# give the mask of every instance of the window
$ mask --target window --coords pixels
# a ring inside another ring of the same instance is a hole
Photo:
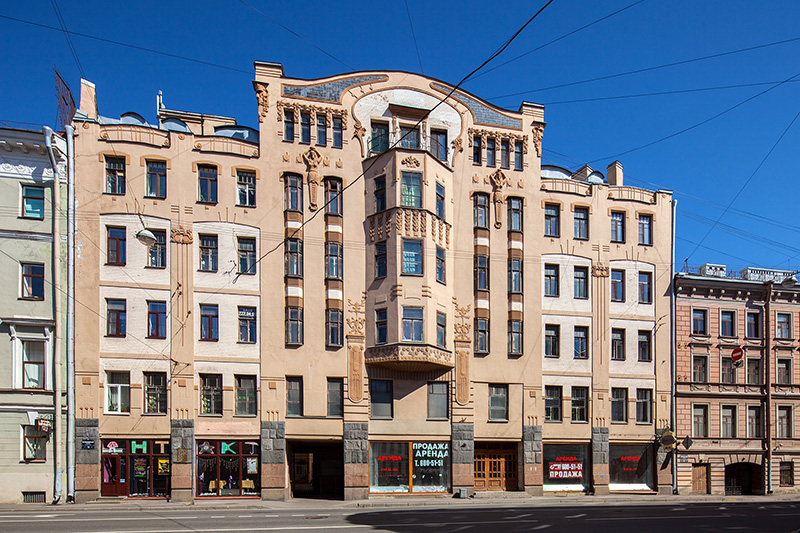
[[[791,368],[792,360],[788,358],[778,358],[777,361],[776,370],[777,384],[791,384]]]
[[[238,268],[237,272],[240,274],[256,274],[256,264],[257,260],[256,255],[256,241],[254,238],[244,237],[240,237],[237,239],[238,247]]]
[[[114,299],[109,299],[106,301],[107,305],[106,327],[107,326],[106,336],[111,337],[124,337],[126,334],[126,300]]]
[[[400,144],[402,148],[411,149],[420,149],[420,135],[418,127],[406,126],[400,126],[400,133],[401,137]]]
[[[652,303],[652,273],[648,272],[639,272],[639,302],[642,303],[648,304]]]
[[[794,466],[793,461],[781,461],[779,468],[779,480],[780,486],[794,486]]]
[[[439,161],[447,162],[447,132],[442,130],[433,130],[432,128],[430,138],[430,151]]]
[[[736,373],[735,368],[731,357],[722,356],[721,360],[720,379],[720,383],[726,383],[731,384],[736,382]]]
[[[319,146],[327,146],[327,119],[326,115],[317,115],[317,135],[316,144]]]
[[[391,419],[393,416],[393,382],[390,380],[384,380],[370,379],[370,386],[371,412],[371,418]]]
[[[48,439],[48,433],[38,430],[36,426],[32,425],[22,425],[24,442],[23,449],[23,459],[26,461],[46,461],[46,446]]]
[[[708,357],[705,355],[694,355],[692,360],[693,370],[692,381],[697,382],[708,382]]]
[[[488,195],[481,193],[474,194],[474,227],[477,228],[488,229],[488,224],[489,218],[488,209],[489,200]]]
[[[694,405],[692,408],[693,430],[693,437],[708,437],[708,405]]]
[[[290,239],[285,240],[285,276],[303,278],[303,241],[299,239]]]
[[[748,438],[761,438],[762,436],[761,407],[759,406],[748,406],[747,410]]]
[[[402,338],[403,341],[414,342],[424,342],[423,319],[423,307],[415,307],[403,306],[402,327],[403,325]]]
[[[325,273],[326,279],[342,279],[343,274],[342,270],[343,264],[343,243],[330,241],[325,244]]]
[[[638,362],[652,362],[652,350],[651,331],[645,330],[638,330]]]
[[[422,178],[420,173],[402,172],[401,205],[405,207],[409,207],[422,208],[422,191],[421,186]]]
[[[375,207],[377,213],[386,209],[386,199],[385,176],[375,178],[375,190],[374,194],[375,200]]]
[[[562,419],[561,409],[562,410],[562,386],[545,386],[545,420],[552,422],[556,421],[560,422]]]
[[[496,166],[496,142],[494,138],[488,138],[486,145],[486,160],[487,166],[493,167]]]
[[[21,263],[22,283],[21,297],[27,299],[40,300],[44,300],[44,281],[45,267],[43,264],[29,263]]]
[[[218,239],[216,235],[201,235],[199,237],[200,242],[199,246],[200,250],[200,270],[207,272],[216,272],[218,269]]]
[[[389,147],[389,125],[386,123],[372,123],[371,128],[372,128],[371,143],[371,152],[376,153],[381,153],[387,151]]]
[[[544,295],[550,297],[559,297],[559,265],[547,264],[546,263],[544,272],[545,280]]]
[[[560,338],[560,325],[545,325],[545,357],[549,357],[558,358],[560,355],[560,348],[559,344]]]
[[[126,263],[126,228],[107,227],[107,264],[110,265],[124,266]]]
[[[343,410],[344,398],[343,391],[344,387],[342,378],[327,378],[327,417],[343,418]]]
[[[146,194],[147,197],[159,198],[162,199],[166,198],[166,171],[167,169],[166,162],[162,161],[147,161],[147,171]]]
[[[106,373],[106,413],[130,413],[130,376],[129,372],[114,372],[110,371]]]
[[[510,160],[509,155],[510,149],[510,145],[508,140],[501,140],[500,147],[501,145],[501,167],[504,169],[508,169],[510,165]]]
[[[333,117],[332,121],[333,137],[333,148],[342,148],[343,144],[343,121],[341,117]]]
[[[625,360],[625,329],[612,329],[611,344],[611,360],[616,360],[621,361]]]
[[[787,313],[776,313],[776,338],[781,339],[788,339],[792,338],[791,318],[791,314]]]
[[[147,301],[148,315],[148,338],[166,338],[166,301]]]
[[[508,215],[508,231],[517,231],[521,232],[523,228],[522,222],[523,206],[523,202],[521,198],[513,197],[509,198]]]
[[[385,241],[381,242],[377,242],[375,245],[375,278],[382,278],[386,276],[387,272],[387,257],[386,242]]]
[[[612,388],[611,409],[611,418],[612,422],[628,423],[627,422],[628,415],[627,414],[628,401],[627,403],[628,389],[626,388]]]
[[[446,273],[445,252],[444,248],[436,246],[436,280],[442,284],[446,283]]]
[[[736,334],[736,330],[735,326],[736,322],[735,317],[735,311],[726,311],[724,310],[720,312],[720,336],[729,337],[734,337]]]
[[[476,165],[480,165],[482,162],[482,138],[476,135],[473,139],[473,163]]]
[[[257,414],[257,397],[256,376],[249,375],[245,376],[235,375],[236,387],[236,392],[235,415],[254,416]]]
[[[588,267],[574,267],[574,298],[579,299],[588,299]]]
[[[621,212],[611,212],[611,242],[624,243],[625,241],[625,213]]]
[[[217,203],[217,167],[209,165],[198,165],[199,195],[198,201],[202,203]]]
[[[238,341],[244,343],[255,343],[257,340],[257,312],[255,307],[249,307],[239,306],[238,308],[239,330]]]
[[[200,414],[205,415],[222,415],[222,374],[200,374],[200,396]]]
[[[144,384],[144,412],[150,414],[167,414],[167,398],[166,373],[162,372],[143,372]]]
[[[446,420],[448,417],[448,382],[428,382],[428,410],[427,419],[433,419]]]
[[[343,314],[341,310],[337,309],[328,309],[326,312],[326,346],[333,347],[341,347],[343,344]]]
[[[692,312],[692,335],[708,335],[707,322],[707,318],[708,314],[707,310],[698,309],[694,309]]]
[[[640,214],[638,221],[638,229],[639,245],[653,245],[652,230],[652,215],[646,214]]]
[[[514,319],[508,321],[508,353],[511,355],[521,355],[523,346],[522,342],[523,328],[522,320],[512,320]]]
[[[44,389],[46,385],[45,362],[45,342],[41,341],[22,340],[22,384],[24,389]]]
[[[302,180],[300,176],[293,174],[287,174],[285,177],[285,202],[284,209],[290,211],[303,211]]]
[[[22,217],[27,218],[43,219],[45,212],[45,191],[43,187],[22,186]]]
[[[304,407],[303,403],[303,378],[287,376],[286,378],[287,400],[287,416],[289,417],[293,416],[298,417],[303,416]]]
[[[777,438],[793,438],[793,425],[792,406],[777,406]]]
[[[577,387],[573,386],[571,390],[571,422],[588,422],[588,387]]]
[[[303,336],[304,332],[303,321],[303,307],[286,307],[286,344],[295,346],[303,344]]]
[[[580,240],[588,240],[589,236],[589,209],[585,207],[576,207],[574,211],[574,238]]]
[[[325,181],[326,191],[326,213],[332,215],[343,215],[342,183],[341,179],[328,177]]]
[[[166,268],[166,255],[167,251],[166,236],[166,230],[150,230],[156,239],[155,243],[149,247],[148,251],[147,266],[153,268]]]
[[[514,170],[522,170],[523,166],[523,145],[522,141],[515,141],[514,146]]]
[[[375,309],[375,344],[385,344],[388,340],[388,331],[387,308]]]
[[[445,189],[443,184],[436,182],[436,202],[435,206],[436,210],[436,216],[441,219],[445,219]]]
[[[545,236],[552,237],[560,237],[560,206],[553,204],[545,204]]]
[[[746,319],[747,324],[746,335],[749,338],[760,338],[760,312],[747,312]]]
[[[239,170],[237,173],[237,205],[245,207],[256,207],[256,176],[255,172]]]
[[[475,318],[475,332],[474,347],[475,353],[485,354],[489,352],[489,318]]]
[[[617,302],[625,302],[625,271],[621,270],[611,270],[611,300]]]
[[[508,421],[508,385],[502,384],[489,384],[489,420],[496,421]]]
[[[311,117],[310,113],[306,112],[300,112],[300,126],[301,130],[300,135],[300,143],[305,144],[310,144],[311,140]]]
[[[489,290],[489,258],[485,255],[476,255],[474,258],[474,284],[475,290]]]
[[[404,239],[402,241],[402,273],[410,275],[423,275],[422,252],[422,241],[418,240]]]
[[[444,348],[446,347],[446,314],[441,312],[437,312],[437,346]]]
[[[293,142],[295,137],[295,117],[293,109],[284,109],[284,141]]]
[[[522,293],[523,289],[523,280],[522,259],[513,258],[508,260],[508,293]]]
[[[574,359],[588,359],[588,340],[589,328],[585,326],[574,326]]]
[[[747,372],[746,379],[748,384],[758,385],[761,384],[760,371],[760,360],[753,358],[747,358]]]
[[[124,195],[126,191],[125,164],[125,158],[111,157],[105,156],[106,170],[106,193],[120,195]]]
[[[208,305],[200,304],[201,322],[201,336],[200,340],[211,341],[217,341],[219,338],[219,333],[218,329],[219,323],[219,311],[217,305]]]
[[[727,406],[723,405],[721,408],[721,434],[722,438],[737,438],[737,406]]]
[[[636,419],[637,423],[652,423],[652,389],[637,389],[636,414]]]

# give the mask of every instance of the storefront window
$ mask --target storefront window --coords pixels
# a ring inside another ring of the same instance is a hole
[[[197,440],[197,496],[260,496],[259,443],[254,441],[231,441]]]
[[[371,447],[371,470],[370,491],[374,493],[415,493],[448,492],[450,488],[450,442],[372,442]]]
[[[638,445],[613,445],[609,445],[609,466],[610,482],[609,489],[614,490],[650,490],[654,489],[653,476],[654,451],[652,444]]]
[[[103,439],[102,444],[102,480],[101,491],[103,496],[166,497],[170,496],[170,476],[171,464],[170,457],[171,449],[169,440],[145,440]]]
[[[543,448],[544,470],[544,490],[567,490],[582,491],[588,489],[590,470],[588,461],[589,453],[589,445],[575,444],[545,444]]]

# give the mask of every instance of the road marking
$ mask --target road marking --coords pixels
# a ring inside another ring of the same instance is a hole
[[[551,527],[551,525],[549,524],[544,524],[531,529],[534,530],[540,530],[545,529]]]
[[[570,519],[575,518],[580,518],[586,516],[585,512],[584,514],[572,515],[564,517]]]
[[[676,517],[672,516],[660,517],[647,516],[647,520],[658,520],[681,519],[695,519],[718,518],[732,518],[734,517],[715,514],[711,515],[678,516]],[[597,518],[587,518],[586,521],[606,521],[629,520],[642,520],[642,517],[599,517]]]
[[[151,520],[165,520],[165,517],[161,516],[147,516],[141,517],[138,516],[134,517],[100,518],[85,518],[81,517],[71,518],[47,518],[38,520],[41,522],[96,522],[129,521],[133,520],[138,521]],[[198,519],[201,517],[195,516],[170,516],[169,519],[174,520],[191,520]],[[30,516],[23,519],[17,519],[5,520],[4,523],[20,523],[30,521]]]
[[[252,518],[253,515],[240,515],[237,517],[242,518]]]
[[[214,515],[209,518],[213,519],[223,519],[226,517],[223,515]]]

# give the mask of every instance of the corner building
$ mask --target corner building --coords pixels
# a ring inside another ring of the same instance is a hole
[[[622,166],[613,162],[607,179],[586,166],[576,173],[539,165],[545,124],[542,105],[523,103],[517,112],[495,107],[445,83],[405,72],[359,72],[315,80],[287,79],[280,64],[256,62],[254,85],[258,132],[226,117],[159,109],[157,127],[133,112],[113,120],[98,115],[93,84],[83,83],[77,140],[81,254],[78,293],[89,309],[79,309],[77,380],[81,436],[97,445],[78,454],[83,500],[112,495],[176,498],[325,496],[358,499],[374,495],[503,490],[560,491],[656,490],[668,483],[656,471],[655,433],[666,425],[669,387],[670,194],[622,186]],[[622,297],[611,302],[612,284]]]

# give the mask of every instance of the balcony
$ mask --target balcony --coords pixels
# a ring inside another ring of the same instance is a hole
[[[424,372],[434,370],[445,370],[455,368],[453,353],[447,350],[428,345],[400,344],[388,345],[371,347],[366,350],[365,357],[365,364],[406,372]]]

